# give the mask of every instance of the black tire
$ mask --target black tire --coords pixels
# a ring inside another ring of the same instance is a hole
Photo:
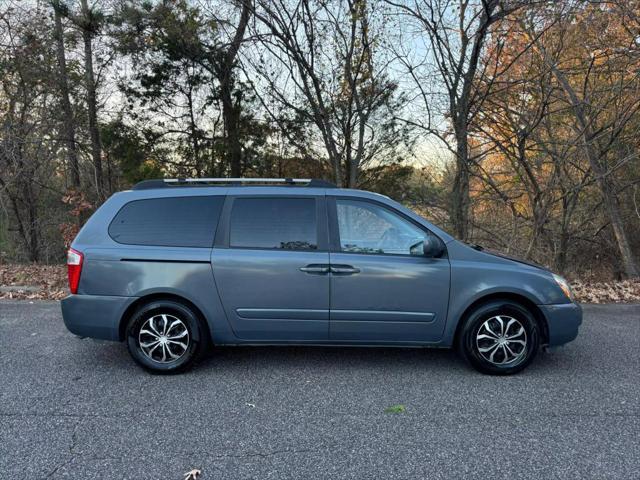
[[[457,349],[468,363],[481,373],[495,375],[508,375],[518,373],[528,366],[534,359],[539,349],[540,335],[539,326],[533,315],[526,307],[516,302],[508,300],[496,300],[478,306],[463,319],[464,323],[458,336]],[[507,332],[499,332],[501,324],[506,326],[511,323]],[[521,335],[514,336],[517,332]],[[493,341],[494,335],[497,340]]]
[[[155,300],[141,307],[133,314],[128,323],[126,331],[126,340],[129,352],[134,360],[141,366],[151,372],[161,374],[169,374],[182,372],[189,368],[192,364],[201,354],[204,348],[206,336],[197,315],[190,308],[183,304],[172,300]],[[150,355],[146,353],[141,344],[141,338],[146,347],[147,352],[151,351],[156,346],[155,350]],[[168,328],[172,323],[176,326],[164,335],[162,330]],[[162,335],[149,334],[152,330]],[[182,347],[179,343],[185,344],[186,348]],[[154,345],[157,338],[158,345]],[[164,323],[165,318],[169,323]],[[172,356],[178,356],[173,360]]]

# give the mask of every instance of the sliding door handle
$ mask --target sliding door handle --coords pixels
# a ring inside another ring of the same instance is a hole
[[[335,266],[331,266],[331,273],[336,274],[344,274],[342,275],[356,274],[360,272],[360,269],[357,268],[350,265],[333,265]]]
[[[312,264],[302,267],[300,267],[299,270],[305,273],[316,274],[328,274],[330,270],[329,266],[325,264]]]

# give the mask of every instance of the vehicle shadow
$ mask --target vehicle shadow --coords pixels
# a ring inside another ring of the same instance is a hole
[[[376,347],[344,346],[215,346],[201,356],[187,373],[191,375],[206,375],[215,374],[242,375],[249,371],[254,375],[259,375],[261,371],[266,375],[273,375],[275,371],[283,374],[305,370],[311,372],[320,371],[347,372],[357,370],[365,372],[382,373],[400,370],[407,372],[415,371],[422,374],[437,375],[467,374],[478,375],[453,349],[438,348]],[[578,369],[584,369],[585,364],[576,357],[576,350],[561,349],[550,354],[541,350],[532,364],[524,371],[538,375],[575,373]],[[124,344],[116,344],[109,342],[99,342],[103,344],[101,349],[89,348],[77,353],[85,357],[83,363],[98,367],[121,369],[132,369],[136,368]]]
[[[313,370],[332,370],[336,371],[357,369],[361,370],[382,371],[398,369],[414,369],[444,370],[452,368],[466,370],[470,368],[452,349],[384,347],[333,346],[246,346],[228,347],[216,347],[205,354],[194,367],[194,371],[247,369],[269,372],[306,369]]]
[[[249,367],[266,371],[306,368],[332,369],[336,370],[357,368],[374,370],[417,369],[431,374],[439,372],[450,374],[454,371],[478,374],[454,349],[442,348],[373,347],[343,346],[257,346],[253,347],[240,346],[236,347],[217,347],[206,353],[193,370],[209,370],[232,369],[240,367]],[[563,372],[573,372],[580,367],[571,353],[564,349],[552,352],[546,352],[541,349],[534,361],[525,371],[529,371],[544,374],[552,371],[557,374]]]

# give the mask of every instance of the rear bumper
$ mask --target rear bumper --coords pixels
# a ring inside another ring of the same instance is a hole
[[[128,306],[132,304],[136,299],[135,297],[107,296],[81,295],[70,295],[61,301],[62,314],[65,325],[69,331],[79,336],[116,341],[120,341],[119,328],[120,321]]]
[[[577,304],[571,302],[566,304],[544,305],[538,306],[547,320],[548,332],[548,345],[552,347],[565,344],[573,340],[577,337],[580,326],[582,322],[582,308]]]

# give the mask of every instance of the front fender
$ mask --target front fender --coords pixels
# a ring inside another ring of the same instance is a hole
[[[451,282],[449,307],[443,339],[443,343],[449,345],[453,343],[456,330],[461,317],[470,306],[483,298],[500,294],[516,295],[526,299],[536,305],[566,304],[570,303],[557,285],[548,271],[515,263],[499,262],[485,262],[469,260],[451,260]]]

